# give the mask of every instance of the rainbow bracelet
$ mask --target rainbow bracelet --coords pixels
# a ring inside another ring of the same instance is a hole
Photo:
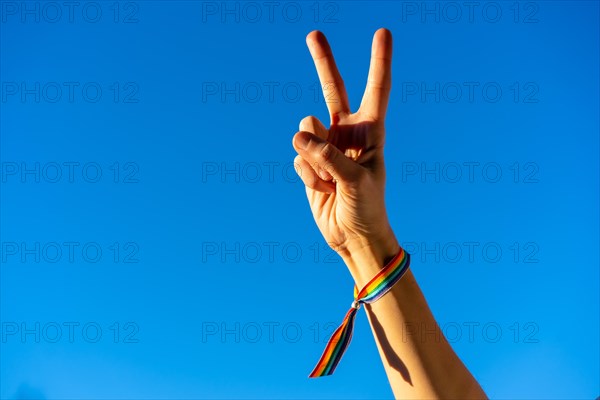
[[[342,323],[334,332],[329,340],[325,349],[319,361],[309,376],[311,378],[326,376],[333,374],[338,364],[351,341],[356,313],[362,303],[373,303],[387,293],[401,278],[408,269],[410,262],[410,255],[401,248],[399,253],[370,281],[359,292],[357,287],[354,288],[354,300]]]

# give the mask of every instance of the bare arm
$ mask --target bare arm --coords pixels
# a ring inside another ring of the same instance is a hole
[[[487,397],[477,382],[454,352],[439,328],[412,273],[409,269],[399,282],[383,297],[374,303],[365,305],[367,314],[379,352],[395,397],[402,399],[486,399]],[[356,271],[355,281],[360,288],[392,257],[398,252],[399,247],[392,236],[388,243],[375,247],[364,248],[354,255],[341,254],[351,271]]]
[[[399,245],[389,224],[384,202],[385,170],[383,155],[385,132],[384,122],[391,86],[392,37],[389,31],[381,29],[375,33],[367,85],[359,110],[355,114],[351,112],[342,78],[336,66],[329,44],[322,33],[315,31],[307,35],[307,42],[316,67],[330,114],[330,125],[328,129],[315,117],[305,117],[300,124],[300,131],[294,136],[293,144],[298,154],[295,160],[297,171],[306,186],[306,192],[314,219],[327,242],[342,256],[359,289],[366,284],[399,250]],[[438,328],[433,316],[410,270],[390,291],[376,302],[365,307],[383,363],[395,396],[399,398],[424,399],[438,398],[453,399],[486,398],[484,392],[457,356],[441,333],[439,340],[420,335],[419,328],[424,327],[430,332]]]

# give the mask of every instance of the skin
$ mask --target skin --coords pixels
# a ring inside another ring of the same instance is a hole
[[[358,287],[363,287],[401,249],[388,220],[385,205],[385,170],[383,153],[385,138],[385,118],[391,87],[392,36],[387,29],[379,29],[374,35],[367,85],[358,111],[351,113],[344,84],[325,36],[317,30],[308,34],[306,41],[315,64],[330,116],[329,128],[312,115],[301,120],[298,132],[293,136],[293,145],[298,154],[295,159],[296,169],[306,187],[306,193],[314,219],[328,244],[342,257]],[[405,399],[487,399],[485,393],[452,349],[439,328],[410,269],[392,290],[376,302],[365,307],[377,346],[395,397]]]

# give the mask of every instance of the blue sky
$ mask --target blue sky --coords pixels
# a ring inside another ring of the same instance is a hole
[[[313,28],[322,30],[330,41],[354,108],[358,106],[366,82],[372,33],[385,26],[394,34],[393,90],[386,124],[387,208],[397,238],[413,255],[412,267],[434,313],[453,346],[491,398],[595,398],[600,394],[598,209],[599,9],[597,1],[483,2],[473,9],[463,3],[427,2],[229,2],[167,1],[54,3],[0,1],[0,164],[0,323],[0,398],[60,399],[273,398],[393,398],[364,313],[359,315],[353,341],[334,377],[307,379],[328,337],[345,313],[352,295],[352,279],[339,258],[328,249],[312,219],[303,188],[293,170],[291,139],[304,115],[328,118],[304,38]]]

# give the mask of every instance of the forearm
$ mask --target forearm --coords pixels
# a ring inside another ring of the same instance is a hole
[[[452,349],[439,328],[410,269],[385,296],[373,303],[364,306],[391,386],[396,398],[409,399],[479,399],[487,397],[476,381]],[[341,256],[348,266],[359,288],[366,284],[399,250],[399,246],[392,234],[388,240],[383,240],[371,246],[362,247],[358,250],[341,252]]]

